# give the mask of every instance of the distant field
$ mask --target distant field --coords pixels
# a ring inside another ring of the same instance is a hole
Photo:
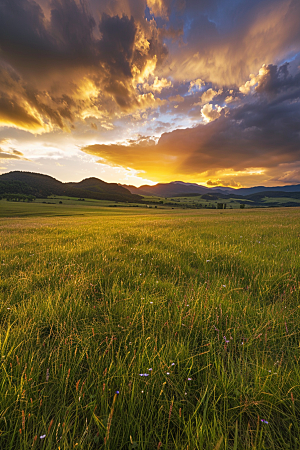
[[[1,356],[0,399],[0,448],[7,450],[48,449],[82,449],[201,450],[300,449],[300,208],[228,210],[192,210],[121,207],[113,208],[100,201],[82,202],[64,199],[62,204],[0,202],[0,324]]]
[[[84,199],[86,201],[79,201],[75,198],[61,197],[56,198],[38,199],[31,203],[23,202],[15,202],[3,200],[0,200],[0,217],[16,217],[39,216],[55,216],[94,215],[115,213],[126,213],[126,211],[131,214],[133,209],[135,213],[149,213],[149,209],[146,205],[126,203],[119,203],[103,200]],[[166,209],[166,207],[160,205],[160,209]],[[150,205],[154,208],[154,205]],[[169,206],[167,209],[171,209]]]

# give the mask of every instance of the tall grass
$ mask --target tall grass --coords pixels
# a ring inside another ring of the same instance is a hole
[[[0,298],[1,343],[0,414],[0,449],[142,449],[186,449],[300,449],[300,352],[299,329],[300,324],[299,279],[300,253],[300,211],[296,209],[275,210],[174,213],[110,215],[88,217],[1,219]]]

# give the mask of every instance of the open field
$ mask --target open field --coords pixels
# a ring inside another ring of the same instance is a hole
[[[24,217],[35,216],[39,217],[46,216],[52,217],[57,216],[86,216],[95,215],[126,214],[127,211],[131,215],[134,208],[134,214],[149,214],[149,210],[146,205],[129,204],[112,202],[111,201],[87,199],[83,202],[76,200],[78,199],[59,197],[57,198],[38,199],[31,203],[23,202],[8,202],[5,200],[0,200],[0,217]],[[170,207],[166,207],[160,206],[160,209],[171,209]],[[62,204],[59,203],[61,200]]]
[[[7,450],[48,449],[81,449],[200,450],[300,449],[300,208],[228,210],[186,210],[131,208],[114,208],[89,205],[68,205],[27,204],[4,202],[8,207],[21,209],[1,210],[3,216],[0,220],[0,319],[1,323],[0,448]]]

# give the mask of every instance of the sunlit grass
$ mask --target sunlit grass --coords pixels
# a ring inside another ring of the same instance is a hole
[[[84,217],[39,217],[16,219],[1,219],[0,298],[1,341],[0,416],[0,447],[7,449],[158,449],[295,449],[299,447],[300,388],[299,347],[300,310],[299,305],[300,209],[277,209],[271,210],[179,212],[175,211],[127,212],[104,212]]]

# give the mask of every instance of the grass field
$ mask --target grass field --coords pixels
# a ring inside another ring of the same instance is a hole
[[[1,210],[0,229],[0,322],[1,353],[0,402],[0,448],[7,450],[48,449],[83,449],[197,450],[300,449],[300,290],[300,208],[256,210],[186,210],[97,207],[82,205],[11,204],[24,210]]]

